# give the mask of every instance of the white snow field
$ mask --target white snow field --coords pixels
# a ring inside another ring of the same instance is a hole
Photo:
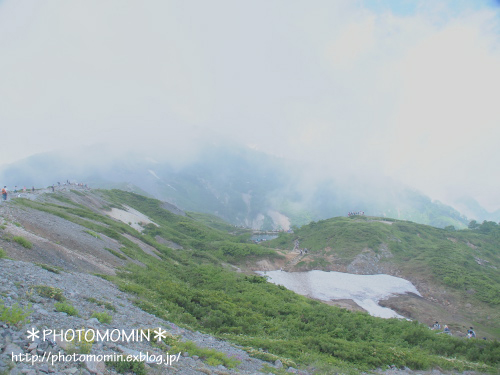
[[[278,270],[276,271],[261,271],[257,273],[263,276],[267,276],[269,281],[275,284],[282,285],[288,289],[305,296],[325,301],[340,299],[351,299],[364,309],[371,315],[384,318],[405,318],[392,310],[378,305],[378,301],[397,294],[414,293],[420,296],[420,294],[414,285],[410,282],[404,279],[384,274],[374,275],[361,275],[337,272],[328,272],[316,270],[305,272],[287,272]]]
[[[117,208],[113,208],[109,211],[104,212],[111,217],[131,226],[133,228],[140,232],[144,230],[143,226],[151,223],[158,227],[157,223],[152,222],[150,218],[138,211],[130,207],[123,205],[126,211]]]

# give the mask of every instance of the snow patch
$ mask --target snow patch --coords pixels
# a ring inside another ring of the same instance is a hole
[[[407,280],[400,278],[384,274],[372,275],[361,275],[337,272],[326,272],[317,270],[306,272],[287,272],[279,271],[262,271],[257,273],[263,276],[267,276],[269,281],[275,284],[284,286],[288,289],[293,291],[299,294],[324,301],[340,299],[351,299],[373,316],[385,318],[405,318],[390,309],[378,305],[378,301],[385,299],[396,294],[414,293],[420,296],[420,294],[414,285]]]
[[[159,180],[160,180],[160,179],[156,173],[152,170],[148,170],[149,173],[153,175],[153,176]]]
[[[111,212],[106,213],[113,218],[122,222],[128,224],[133,228],[140,232],[144,231],[143,230],[143,226],[151,223],[157,226],[159,226],[151,220],[145,215],[138,211],[125,205],[126,211],[121,209],[113,208],[112,207]]]

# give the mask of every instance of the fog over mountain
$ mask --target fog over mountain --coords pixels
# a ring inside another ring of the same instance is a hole
[[[384,216],[409,220],[441,227],[452,225],[458,228],[465,227],[469,221],[453,208],[432,200],[423,194],[391,179],[372,176],[339,175],[335,177],[326,171],[322,174],[321,168],[304,162],[300,164],[283,158],[274,157],[258,151],[221,142],[200,149],[200,157],[190,163],[178,164],[156,160],[141,153],[126,153],[113,157],[95,148],[77,151],[77,157],[67,152],[35,155],[2,170],[0,179],[16,181],[17,186],[47,186],[68,180],[87,183],[92,187],[119,188],[145,194],[170,202],[185,210],[211,213],[237,225],[261,229],[288,229],[294,225],[302,225],[314,220],[345,215],[349,212],[362,211],[367,215]]]
[[[296,223],[358,210],[446,226],[465,222],[459,213],[433,201],[438,200],[477,220],[499,220],[500,152],[500,113],[496,99],[500,96],[500,6],[489,0],[471,2],[397,1],[319,1],[312,3],[283,1],[242,3],[224,0],[187,2],[151,0],[140,2],[107,1],[53,2],[2,0],[0,4],[0,70],[0,121],[2,125],[1,180],[2,185],[46,185],[72,177],[105,186],[112,182],[125,188],[129,184],[188,209],[203,209],[240,223],[255,226],[290,220]]]

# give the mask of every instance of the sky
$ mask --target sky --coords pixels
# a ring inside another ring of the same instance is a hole
[[[500,2],[491,0],[465,1],[318,0],[313,2],[282,0],[228,1],[92,0],[73,2],[62,0],[0,0],[0,164],[12,163],[33,154],[55,150],[78,150],[80,146],[104,145],[110,149],[135,150],[156,158],[194,159],[204,140],[223,138],[276,156],[315,163],[326,173],[388,176],[429,195],[446,203],[467,194],[490,210],[500,209],[500,147]]]

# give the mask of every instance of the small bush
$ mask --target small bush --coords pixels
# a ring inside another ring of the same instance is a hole
[[[91,316],[91,318],[95,318],[99,320],[100,323],[106,324],[110,324],[112,320],[112,317],[108,314],[104,312],[100,313],[98,312],[94,312]]]
[[[4,302],[0,300],[0,320],[9,324],[22,325],[32,313],[31,305],[24,309],[20,307],[16,302],[12,307],[8,308],[4,306]]]
[[[136,257],[136,255],[133,250],[130,249],[126,247],[123,247],[119,249],[129,257],[133,259],[137,258]]]
[[[42,297],[54,299],[58,301],[65,301],[65,298],[61,289],[54,287],[47,286],[43,285],[39,285],[34,287],[35,291]]]
[[[0,248],[0,259],[8,257],[7,256],[7,254],[4,249]]]
[[[60,274],[62,270],[62,268],[54,266],[52,266],[40,263],[36,263],[36,265],[37,265],[44,269],[48,271],[56,274]]]
[[[242,362],[237,359],[233,357],[229,357],[224,353],[218,351],[214,349],[202,348],[197,346],[194,342],[190,341],[177,341],[177,342],[169,340],[172,352],[188,352],[192,355],[197,355],[209,365],[214,366],[223,365],[228,368],[233,368],[238,366]]]
[[[85,230],[84,232],[98,239],[101,239],[101,237],[96,233],[90,230]]]
[[[132,372],[138,375],[146,375],[147,373],[143,362],[135,361],[128,361],[123,360],[119,361],[106,362],[106,366],[113,369],[117,372],[123,374]]]
[[[128,259],[122,254],[112,249],[105,247],[104,249],[108,251],[115,256],[123,260],[124,260]]]
[[[58,302],[54,304],[56,311],[61,312],[63,312],[71,316],[79,316],[79,314],[76,308],[70,304],[66,302]]]
[[[111,311],[117,312],[115,311],[117,311],[115,306],[112,304],[111,303],[95,299],[96,298],[90,297],[85,297],[83,298],[89,302],[91,302],[103,307]]]
[[[297,367],[297,364],[293,361],[287,358],[285,358],[269,353],[250,347],[243,347],[242,349],[246,351],[250,356],[265,361],[273,363],[277,360],[279,360],[287,367]]]
[[[68,351],[71,354],[75,353],[84,354],[89,354],[91,351],[94,341],[95,340],[88,340],[84,337],[86,337],[86,331],[83,327],[81,333],[75,335],[69,346]]]
[[[33,246],[33,244],[29,241],[23,237],[21,236],[15,236],[14,238],[13,236],[13,241],[17,242],[19,244],[24,247],[28,249],[31,249]]]
[[[146,289],[142,286],[134,283],[120,283],[119,288],[122,291],[128,293],[140,295],[145,293]]]

